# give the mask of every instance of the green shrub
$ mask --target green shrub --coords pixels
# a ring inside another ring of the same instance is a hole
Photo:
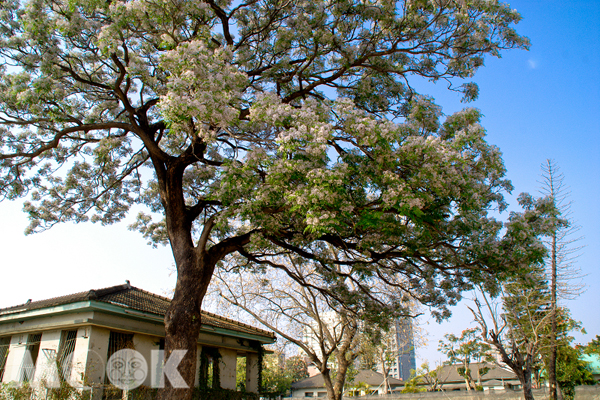
[[[13,384],[1,384],[0,389],[0,400],[29,400],[31,396],[32,392],[32,388],[28,384],[24,384],[20,386],[17,386]]]

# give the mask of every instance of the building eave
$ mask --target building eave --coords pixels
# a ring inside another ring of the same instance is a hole
[[[89,300],[31,310],[11,310],[0,313],[0,324],[20,322],[41,318],[92,311],[97,311],[109,314],[121,316],[136,320],[158,324],[164,324],[164,316],[157,314],[149,313],[137,310],[121,304],[113,304],[101,301]],[[201,333],[216,334],[242,339],[257,341],[263,344],[269,344],[274,343],[275,338],[271,336],[266,336],[237,331],[219,327],[203,324],[201,328]],[[76,325],[94,324],[95,322],[86,320]]]

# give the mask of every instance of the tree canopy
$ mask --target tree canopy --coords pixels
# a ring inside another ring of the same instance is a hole
[[[469,100],[477,97],[477,84],[466,82],[483,63],[485,55],[499,56],[503,49],[527,47],[528,42],[512,28],[521,16],[506,4],[484,0],[465,2],[448,0],[364,1],[248,0],[243,2],[164,0],[101,1],[61,0],[6,0],[0,12],[0,196],[11,199],[28,196],[25,208],[31,218],[30,233],[64,221],[113,223],[123,219],[135,203],[149,207],[135,225],[152,243],[170,243],[179,275],[173,301],[165,318],[167,357],[176,347],[190,350],[180,365],[187,383],[194,382],[195,342],[200,325],[200,307],[214,270],[221,261],[284,268],[275,258],[288,253],[318,262],[328,293],[341,304],[361,302],[379,313],[387,305],[360,283],[372,279],[393,283],[390,277],[403,276],[403,290],[444,314],[470,284],[502,268],[494,260],[504,245],[497,240],[501,224],[486,216],[489,209],[503,206],[501,191],[508,188],[499,151],[485,142],[479,112],[470,108],[442,120],[441,108],[413,89],[415,79],[443,80]],[[322,251],[327,245],[338,249],[333,258]],[[350,292],[347,281],[359,288]]]

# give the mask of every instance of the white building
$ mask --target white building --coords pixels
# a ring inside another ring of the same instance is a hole
[[[39,301],[30,301],[21,305],[0,309],[0,383],[29,381],[32,385],[55,377],[74,384],[92,386],[94,399],[102,398],[103,387],[108,383],[105,367],[110,356],[120,349],[129,348],[138,351],[148,363],[149,371],[142,384],[149,387],[156,381],[152,363],[159,364],[163,361],[154,357],[164,345],[165,330],[163,319],[171,300],[133,287],[127,284]],[[208,363],[218,360],[218,368],[210,368],[218,373],[220,379],[212,379],[226,389],[236,389],[236,365],[238,357],[246,357],[246,391],[258,392],[258,353],[263,345],[273,343],[275,334],[209,313],[203,312],[202,317],[202,329],[198,339],[198,364],[196,376],[196,385],[204,385],[207,379]]]

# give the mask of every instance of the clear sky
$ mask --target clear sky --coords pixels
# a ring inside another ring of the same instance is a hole
[[[488,131],[488,141],[502,150],[509,177],[516,190],[507,197],[511,205],[516,205],[516,195],[526,191],[536,195],[539,187],[540,165],[548,158],[554,159],[564,174],[566,184],[571,188],[572,218],[581,226],[580,235],[584,237],[579,243],[585,246],[577,263],[586,275],[587,291],[576,300],[567,302],[574,318],[582,322],[589,334],[576,336],[576,342],[586,343],[600,333],[600,207],[600,2],[596,0],[575,0],[567,2],[554,0],[521,0],[510,3],[524,16],[516,30],[532,39],[531,51],[515,50],[503,53],[503,59],[489,58],[474,79],[480,85],[480,98],[467,106],[480,108],[485,116],[483,124]],[[174,287],[173,262],[169,248],[152,249],[138,233],[128,231],[127,226],[133,219],[112,226],[63,224],[43,233],[25,237],[23,232],[28,222],[19,202],[2,202],[0,206],[0,247],[2,251],[0,275],[0,307],[15,305],[31,299],[36,300],[123,283],[127,279],[135,286],[163,295]],[[429,332],[429,346],[417,350],[418,364],[425,359],[434,364],[442,357],[436,352],[438,340],[446,333],[460,333],[463,329],[475,326],[464,304],[454,307],[454,316],[442,325],[423,317],[424,329]],[[466,105],[459,103],[459,96],[440,87],[426,86],[426,94],[432,95],[448,115]]]

